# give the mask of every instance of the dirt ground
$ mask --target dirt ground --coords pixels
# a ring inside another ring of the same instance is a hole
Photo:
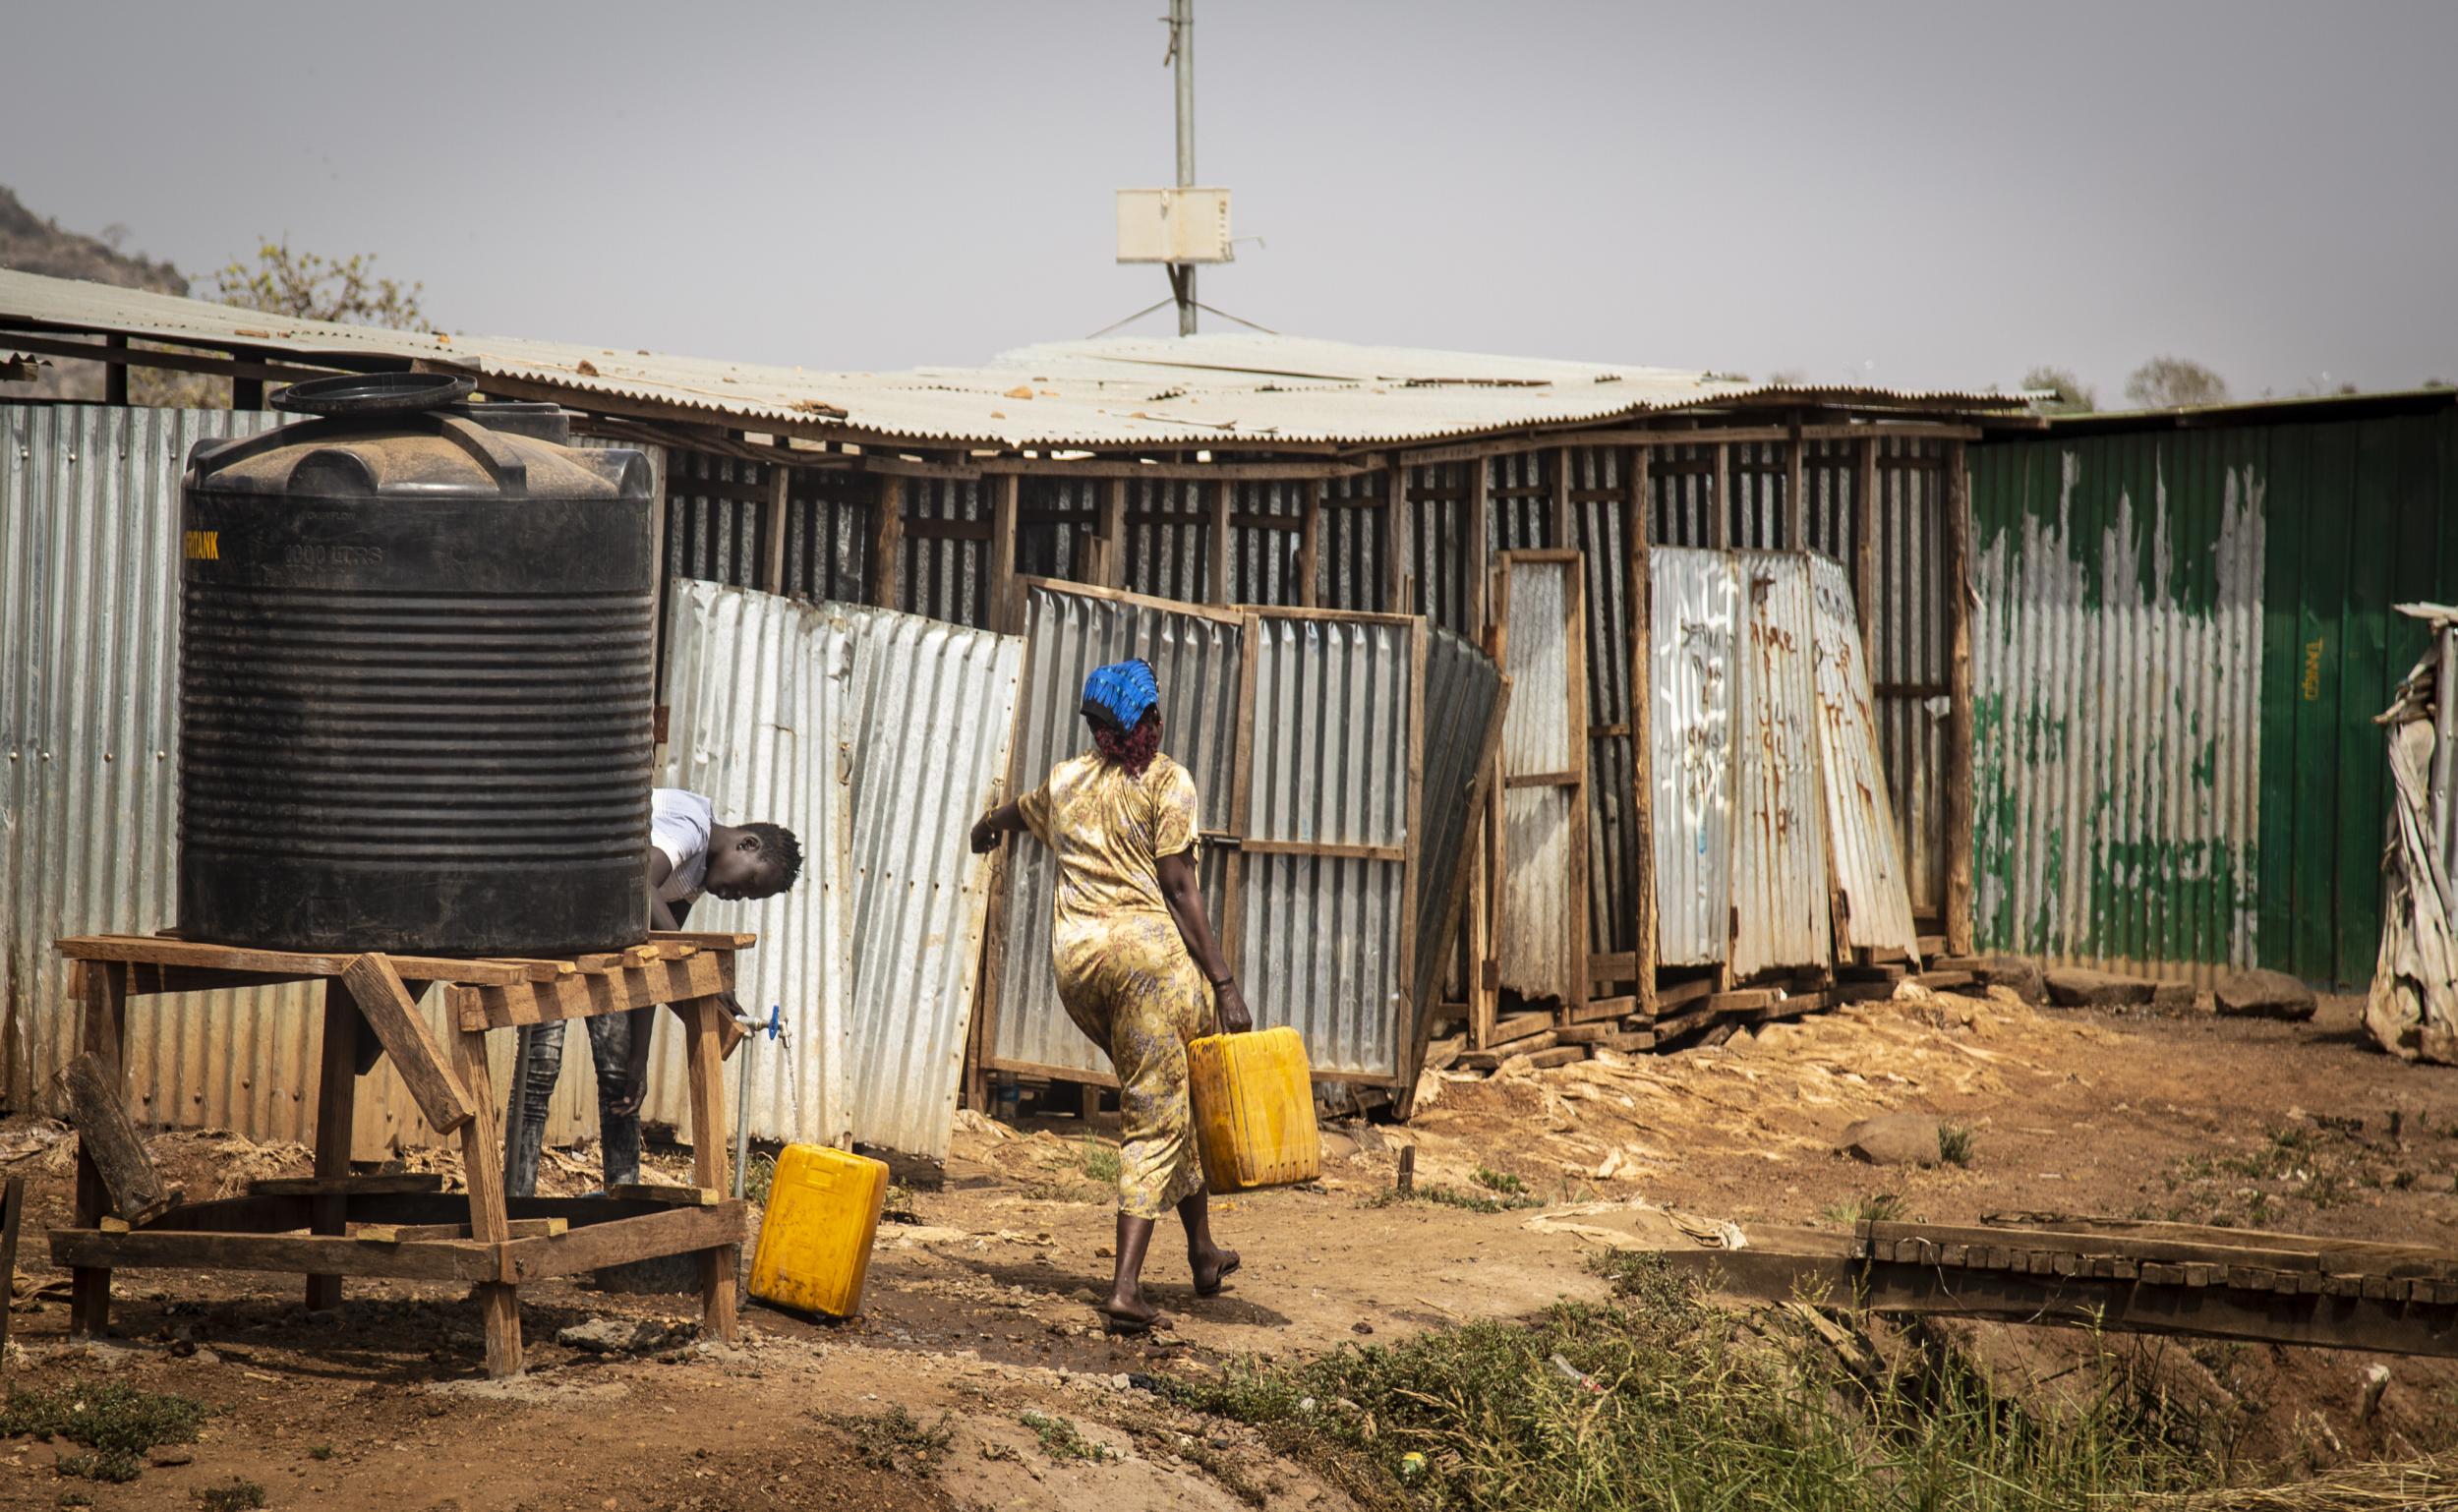
[[[483,1381],[475,1309],[449,1288],[356,1282],[338,1314],[307,1316],[294,1280],[160,1271],[120,1273],[112,1340],[88,1346],[66,1340],[65,1276],[50,1269],[38,1229],[66,1219],[72,1165],[57,1125],[23,1117],[0,1123],[0,1170],[30,1177],[34,1209],[16,1283],[10,1384],[38,1389],[108,1379],[184,1394],[214,1408],[201,1442],[122,1486],[62,1479],[51,1467],[67,1446],[0,1438],[0,1507],[52,1507],[81,1492],[99,1508],[195,1508],[198,1492],[242,1478],[263,1486],[267,1505],[427,1509],[965,1507],[1343,1508],[1347,1500],[1238,1428],[1186,1418],[1139,1382],[1247,1354],[1283,1359],[1603,1293],[1585,1263],[1599,1233],[1636,1221],[1838,1228],[1884,1197],[1905,1215],[1955,1222],[2010,1210],[2164,1217],[2458,1247],[2458,1075],[2398,1064],[2364,1041],[2348,999],[2305,1024],[2029,1009],[2009,1000],[1945,997],[1861,1005],[1671,1057],[1603,1058],[1551,1071],[1434,1075],[1412,1126],[1332,1125],[1319,1185],[1218,1200],[1215,1226],[1246,1261],[1223,1298],[1194,1299],[1182,1255],[1158,1242],[1148,1277],[1173,1325],[1147,1342],[1106,1338],[1086,1306],[1107,1273],[1112,1208],[1094,1169],[1115,1130],[1104,1120],[1031,1119],[1022,1131],[964,1116],[943,1189],[917,1192],[880,1234],[863,1316],[832,1327],[750,1307],[740,1349],[696,1342],[686,1326],[612,1357],[563,1347],[558,1331],[595,1318],[688,1320],[692,1303],[549,1283],[523,1289],[529,1374],[500,1386]],[[2247,1452],[2301,1468],[2458,1442],[2458,1367],[2396,1358],[2379,1412],[2356,1424],[2357,1381],[2375,1357],[2261,1346],[2119,1341],[2160,1357],[2180,1388],[2231,1413]],[[1872,1168],[1836,1153],[1836,1135],[1854,1119],[1897,1108],[1924,1109],[1971,1131],[1967,1166]],[[309,1167],[307,1151],[205,1133],[157,1138],[155,1156],[194,1198]],[[2089,1342],[2072,1331],[1961,1324],[1955,1328],[2016,1389],[2051,1390]],[[1402,1145],[1413,1143],[1418,1184],[1491,1196],[1516,1180],[1530,1205],[1495,1211],[1387,1199]],[[587,1160],[566,1157],[548,1172],[555,1191],[589,1185]]]

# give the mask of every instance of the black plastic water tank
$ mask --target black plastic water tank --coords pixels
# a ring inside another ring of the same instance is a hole
[[[654,653],[651,467],[636,450],[570,448],[566,419],[552,405],[467,403],[467,379],[387,374],[313,380],[284,390],[276,406],[322,417],[239,439],[200,442],[184,476],[179,921],[190,939],[288,950],[539,955],[621,947],[645,939]]]

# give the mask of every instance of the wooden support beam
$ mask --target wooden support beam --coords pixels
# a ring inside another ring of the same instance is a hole
[[[374,1243],[394,1244],[472,1239],[468,1222],[447,1222],[421,1224],[364,1224],[350,1237]],[[512,1240],[560,1237],[569,1230],[569,1219],[562,1217],[545,1218],[515,1218],[507,1220],[507,1234]]]
[[[1806,495],[1805,455],[1806,445],[1801,435],[1801,428],[1795,424],[1783,443],[1785,471],[1785,537],[1783,545],[1785,550],[1798,552],[1810,550],[1808,500]]]
[[[760,584],[763,591],[782,596],[786,591],[786,568],[788,526],[790,512],[790,468],[782,460],[764,462],[765,496],[761,518],[763,557]]]
[[[1013,474],[985,481],[992,499],[991,534],[987,577],[985,582],[987,626],[1006,634],[1022,633],[1022,603],[1016,587],[1015,569],[1021,479]]]
[[[15,1265],[26,1205],[24,1177],[11,1175],[0,1189],[0,1372],[6,1369],[10,1316],[13,1308]]]
[[[1853,580],[1866,666],[1873,684],[1878,680],[1878,665],[1875,656],[1877,601],[1877,545],[1879,533],[1877,440],[1865,437],[1855,444],[1855,475],[1852,509],[1853,529]]]
[[[1463,589],[1466,600],[1464,619],[1467,634],[1473,639],[1481,637],[1486,627],[1492,623],[1491,589],[1491,462],[1482,456],[1464,464],[1468,479],[1468,496],[1464,524]]]
[[[304,1274],[356,1275],[469,1283],[494,1277],[498,1263],[493,1246],[470,1241],[384,1245],[349,1237],[241,1234],[150,1230],[117,1233],[81,1229],[51,1230],[48,1242],[54,1264],[80,1268],[168,1268],[264,1271]]]
[[[1551,475],[1551,545],[1559,549],[1577,549],[1578,543],[1571,494],[1571,468],[1574,451],[1569,445],[1552,448],[1550,458]]]
[[[650,960],[641,963],[582,971],[548,982],[526,982],[505,987],[453,987],[447,990],[446,1007],[457,1026],[466,1029],[498,1028],[594,1016],[660,1004],[675,1004],[731,990],[734,983],[733,958],[731,952],[704,952],[681,960]]]
[[[1305,504],[1297,565],[1297,604],[1303,608],[1317,607],[1318,600],[1317,578],[1319,554],[1321,517],[1323,508],[1321,480],[1314,479],[1305,484]]]
[[[1101,484],[1102,498],[1099,534],[1101,549],[1097,581],[1100,586],[1115,589],[1123,588],[1128,559],[1129,540],[1127,520],[1128,481],[1123,478],[1112,478]]]
[[[576,1273],[639,1260],[694,1251],[725,1254],[730,1266],[748,1231],[747,1203],[730,1200],[708,1207],[684,1207],[592,1224],[551,1237],[518,1237],[503,1250],[503,1266],[518,1282]]]
[[[465,1126],[475,1113],[471,1091],[445,1065],[427,1024],[390,960],[380,953],[357,957],[341,975],[360,1013],[375,1031],[425,1118],[438,1133],[449,1134]]]
[[[620,1184],[609,1190],[608,1196],[613,1199],[650,1202],[665,1206],[715,1206],[725,1199],[719,1190],[711,1188],[643,1184]]]
[[[1411,545],[1413,538],[1409,500],[1409,469],[1395,464],[1385,473],[1384,529],[1385,579],[1382,608],[1386,613],[1412,613]]]
[[[95,1056],[105,1070],[107,1084],[124,1094],[124,1076],[121,1070],[125,1033],[125,965],[82,960],[75,969],[82,1001],[81,1051]],[[74,1266],[69,1331],[72,1337],[101,1337],[107,1329],[110,1283],[109,1266]],[[109,1199],[102,1172],[80,1136],[74,1213],[81,1228],[97,1228]]]
[[[729,1155],[721,1050],[721,1025],[728,1017],[721,1001],[714,996],[696,999],[687,1005],[687,1055],[695,1184],[705,1190],[727,1191]],[[732,1344],[735,1336],[738,1242],[720,1245],[703,1251],[703,1328],[721,1341]]]
[[[468,1192],[469,1228],[474,1242],[487,1246],[488,1274],[475,1291],[483,1321],[486,1367],[490,1377],[498,1379],[521,1373],[523,1360],[516,1291],[506,1280],[497,1247],[510,1240],[503,1171],[503,1134],[499,1106],[492,1091],[484,1031],[462,1030],[452,1033],[454,1068],[475,1103],[475,1114],[461,1126],[459,1140]],[[422,1246],[399,1246],[411,1250]]]
[[[123,363],[135,367],[234,377],[243,381],[255,379],[255,392],[261,406],[263,378],[286,383],[334,375],[334,369],[303,365],[279,364],[241,358],[128,346],[124,339],[116,346],[110,341],[80,341],[29,333],[0,331],[0,344],[12,352],[93,361],[115,367]]]
[[[1732,546],[1728,446],[1720,439],[1712,448],[1712,465],[1708,481],[1710,544],[1716,550],[1729,550]]]
[[[321,1197],[331,1195],[349,1196],[433,1193],[443,1192],[443,1177],[435,1173],[390,1173],[361,1176],[343,1174],[309,1178],[265,1178],[249,1182],[249,1192],[254,1195]]]
[[[870,603],[892,610],[901,609],[901,579],[905,517],[905,486],[903,478],[884,474],[877,477],[877,491],[870,554],[871,562]]]
[[[180,1193],[165,1187],[127,1109],[123,1079],[90,1049],[71,1060],[54,1078],[65,1102],[67,1119],[78,1133],[80,1155],[93,1163],[115,1213],[134,1227],[159,1216],[179,1200]]]
[[[125,335],[113,334],[104,337],[104,346],[117,355],[109,359],[105,371],[105,392],[104,401],[107,405],[126,407],[130,402],[130,380],[126,355],[129,347],[129,339]]]
[[[348,987],[342,980],[328,979],[325,984],[321,1044],[319,1092],[314,1132],[317,1178],[329,1181],[349,1178],[362,1018]],[[347,1231],[347,1195],[334,1193],[314,1198],[311,1228],[318,1235],[340,1235]],[[306,1286],[306,1304],[310,1310],[336,1308],[342,1299],[342,1281],[338,1275],[309,1275]]]
[[[1629,617],[1628,707],[1625,713],[1632,748],[1632,808],[1634,829],[1631,884],[1634,906],[1633,975],[1641,1014],[1653,1016],[1658,1004],[1656,978],[1660,958],[1652,753],[1653,665],[1652,632],[1652,485],[1649,448],[1633,447],[1628,458],[1629,502],[1625,533],[1629,555],[1624,600]]]
[[[240,948],[156,937],[98,935],[70,937],[56,942],[55,949],[72,960],[268,973],[268,979],[343,976],[357,955],[293,953]],[[470,984],[509,984],[532,979],[528,967],[455,958],[393,955],[388,958],[393,967],[403,976]]]
[[[1950,709],[1946,738],[1946,952],[1967,957],[1973,950],[1972,901],[1975,831],[1974,756],[1972,712],[1971,526],[1963,442],[1945,442],[1945,580],[1941,587],[1949,631]]]
[[[1233,584],[1235,541],[1232,518],[1235,503],[1233,483],[1219,482],[1203,486],[1208,504],[1207,602],[1223,606],[1233,603],[1239,597]]]

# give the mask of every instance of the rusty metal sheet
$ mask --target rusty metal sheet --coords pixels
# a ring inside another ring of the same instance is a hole
[[[1455,894],[1464,897],[1479,810],[1471,805],[1481,760],[1504,708],[1501,669],[1467,641],[1439,629],[1429,632],[1424,707],[1427,726],[1421,794],[1418,913],[1412,998],[1420,1015],[1434,1012],[1445,971],[1458,945],[1458,931],[1442,929]]]
[[[1832,930],[1817,740],[1808,561],[1803,555],[1753,551],[1735,552],[1741,622],[1735,713],[1731,969],[1743,980],[1768,968],[1826,964],[1832,958]]]
[[[1817,714],[1817,745],[1825,801],[1826,829],[1836,887],[1844,900],[1847,936],[1837,947],[1886,947],[1915,954],[1917,942],[1897,829],[1876,745],[1870,690],[1849,575],[1840,563],[1814,554],[1809,559]]]
[[[1688,548],[1658,548],[1650,552],[1651,759],[1660,960],[1667,965],[1710,965],[1727,959],[1731,897],[1733,715],[1740,632],[1738,580],[1735,562],[1724,552]]]
[[[1504,721],[1501,753],[1502,849],[1493,948],[1503,986],[1527,999],[1570,1001],[1579,994],[1583,954],[1577,947],[1587,928],[1577,901],[1575,879],[1588,865],[1588,838],[1581,791],[1575,784],[1524,780],[1556,778],[1579,770],[1586,734],[1572,682],[1578,663],[1578,559],[1569,555],[1544,559],[1504,558],[1503,669],[1513,688]]]

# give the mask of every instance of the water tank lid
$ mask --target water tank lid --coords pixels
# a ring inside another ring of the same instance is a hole
[[[290,384],[271,397],[272,407],[287,412],[333,418],[409,414],[442,407],[471,393],[475,385],[469,378],[428,373],[384,373],[380,374],[346,374]]]

